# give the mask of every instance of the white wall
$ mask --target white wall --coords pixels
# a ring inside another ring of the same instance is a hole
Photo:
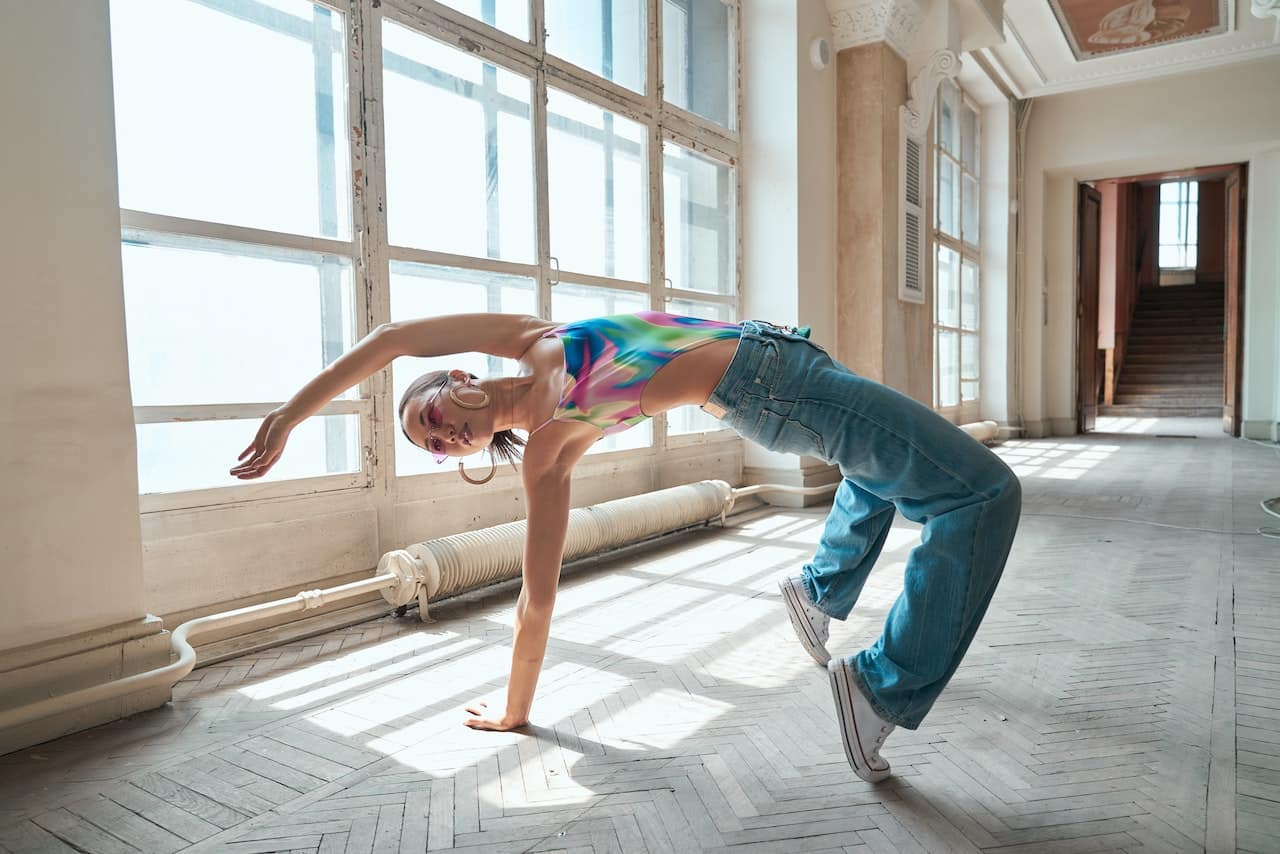
[[[1275,334],[1280,304],[1274,242],[1280,211],[1273,151],[1280,145],[1280,109],[1275,108],[1280,87],[1280,59],[1270,59],[1146,82],[1046,97],[1034,102],[1027,142],[1023,232],[1025,257],[1021,297],[1024,301],[1022,406],[1025,423],[1032,434],[1072,432],[1074,420],[1075,304],[1075,182],[1220,163],[1250,161],[1250,219],[1247,232],[1245,283],[1246,318],[1244,415],[1247,421],[1274,425],[1280,419]]]
[[[39,3],[5,3],[0,34],[0,182],[0,255],[5,259],[0,291],[0,501],[0,651],[140,618],[145,615],[133,424],[125,342],[112,96],[106,4],[50,0]]]

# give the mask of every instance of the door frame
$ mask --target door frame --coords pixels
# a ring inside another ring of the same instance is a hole
[[[1076,250],[1076,353],[1075,366],[1076,388],[1076,430],[1081,434],[1095,430],[1098,408],[1096,386],[1097,380],[1098,332],[1101,219],[1101,194],[1096,188],[1083,182],[1077,182]],[[1092,240],[1092,280],[1086,277],[1086,242]],[[1087,231],[1088,206],[1093,207],[1093,223],[1091,236]]]
[[[1236,438],[1241,435],[1243,382],[1244,336],[1245,255],[1247,203],[1247,162],[1238,165],[1226,179],[1226,204],[1224,208],[1225,219],[1231,226],[1225,234],[1224,265],[1224,346],[1223,431]],[[1231,195],[1233,185],[1238,185],[1238,199],[1233,209]],[[1229,270],[1234,262],[1234,276]]]

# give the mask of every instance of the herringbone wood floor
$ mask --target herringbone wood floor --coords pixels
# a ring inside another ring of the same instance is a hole
[[[478,733],[461,727],[462,705],[479,696],[501,697],[510,651],[511,593],[443,610],[432,625],[393,617],[198,670],[177,687],[167,708],[0,758],[0,847],[16,852],[219,852],[588,851],[1105,852],[1280,851],[1280,542],[1127,523],[1122,518],[1249,533],[1269,520],[1256,501],[1280,490],[1280,453],[1219,438],[1096,437],[1011,443],[1000,450],[1025,479],[1026,513],[1003,583],[963,666],[920,731],[896,731],[884,749],[897,774],[880,787],[863,784],[845,766],[825,677],[795,644],[771,579],[805,560],[821,531],[822,509],[755,513],[565,578],[531,731],[520,734]],[[833,626],[833,649],[849,654],[873,640],[900,583],[902,562],[917,533],[905,523],[896,529],[852,619]]]

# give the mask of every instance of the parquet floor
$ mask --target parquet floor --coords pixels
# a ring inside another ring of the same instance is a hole
[[[1280,851],[1280,542],[1253,535],[1256,527],[1280,522],[1262,513],[1257,500],[1280,492],[1280,451],[1205,433],[1198,439],[1126,434],[1010,443],[999,449],[1025,480],[1025,515],[1005,578],[966,661],[920,731],[895,731],[884,748],[896,776],[876,787],[860,782],[846,767],[825,679],[795,642],[771,580],[806,559],[821,532],[822,510],[756,512],[565,578],[531,729],[521,734],[479,733],[461,727],[462,705],[482,695],[501,699],[510,653],[511,592],[440,610],[433,624],[391,617],[198,670],[178,686],[166,708],[0,758],[0,847],[12,852],[396,852],[402,851],[679,852],[1110,852]],[[847,655],[873,640],[899,585],[903,560],[918,532],[900,523],[851,620],[833,626],[832,648]],[[1234,535],[1133,523],[1127,519],[1246,534]]]

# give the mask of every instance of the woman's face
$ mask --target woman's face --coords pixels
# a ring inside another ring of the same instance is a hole
[[[470,383],[470,377],[462,371],[453,371],[444,384],[426,390],[405,407],[403,427],[413,443],[427,450],[439,463],[450,457],[462,457],[484,450],[493,440],[493,422],[491,409],[486,403],[486,393]],[[459,405],[454,396],[464,402],[482,406],[474,409]]]

